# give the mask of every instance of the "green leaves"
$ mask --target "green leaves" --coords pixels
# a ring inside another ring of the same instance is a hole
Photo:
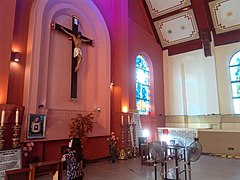
[[[71,119],[71,124],[69,124],[70,129],[70,133],[69,137],[71,138],[76,137],[74,138],[79,138],[81,142],[82,147],[84,147],[85,143],[86,143],[88,138],[87,135],[88,133],[92,132],[93,128],[93,113],[88,113],[90,114],[83,115],[80,113],[78,113],[76,117]]]

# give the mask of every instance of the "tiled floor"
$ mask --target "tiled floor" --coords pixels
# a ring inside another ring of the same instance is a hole
[[[155,180],[155,171],[153,166],[142,166],[139,158],[135,158],[133,159],[125,160],[121,160],[115,163],[111,163],[107,160],[103,160],[95,163],[89,163],[85,169],[85,176],[84,180]],[[191,180],[240,180],[240,159],[227,159],[219,157],[211,157],[206,155],[202,155],[198,161],[191,163]],[[175,174],[175,168],[169,168],[168,177],[170,179],[176,179]],[[160,163],[157,166],[157,180],[161,180],[160,173]],[[51,178],[45,176],[40,178],[37,178],[37,180],[47,180]],[[169,167],[174,167],[173,162],[169,162]],[[66,175],[64,171],[63,180],[66,180]],[[184,180],[184,176],[179,179]],[[189,176],[187,179],[190,180]],[[183,165],[180,166],[183,167]]]

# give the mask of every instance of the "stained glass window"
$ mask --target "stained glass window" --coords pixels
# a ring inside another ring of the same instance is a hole
[[[136,58],[136,101],[137,109],[139,114],[146,115],[150,114],[150,75],[149,68],[144,56],[140,55],[139,54]]]
[[[229,65],[230,70],[231,82],[232,89],[232,93],[234,109],[235,114],[240,114],[240,51],[239,51],[231,58],[230,63],[230,67]]]

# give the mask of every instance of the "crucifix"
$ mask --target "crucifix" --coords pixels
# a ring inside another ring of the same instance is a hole
[[[81,44],[82,42],[87,44],[93,46],[93,40],[90,39],[82,35],[82,33],[78,31],[79,20],[77,17],[73,16],[72,19],[72,30],[69,29],[61,25],[56,23],[52,23],[51,25],[53,29],[65,34],[71,37],[72,43],[72,61],[71,80],[71,99],[77,99],[77,72],[79,68],[80,63],[82,59],[82,55]]]

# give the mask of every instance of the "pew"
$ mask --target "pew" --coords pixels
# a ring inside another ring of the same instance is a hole
[[[21,168],[23,169],[19,169],[9,170],[5,171],[5,180],[17,180],[15,179],[20,180],[28,180],[29,176],[29,168]]]
[[[62,180],[62,170],[63,170],[62,166],[62,162],[59,160],[55,161],[47,161],[41,162],[30,164],[29,163],[30,168],[29,175],[29,180],[35,180],[35,177],[38,176],[43,175],[49,173],[52,175],[54,180]]]
[[[6,171],[5,174],[5,180],[27,180],[27,179],[31,180],[35,180],[35,177],[38,176],[44,175],[48,173],[50,173],[53,177],[54,180],[56,179],[61,180],[62,180],[62,162],[60,161],[44,161],[46,162],[41,162],[30,164],[29,163],[30,168],[26,168],[11,170]]]
[[[17,169],[5,171],[5,180],[35,180],[35,177],[38,176],[45,175],[49,173],[50,173],[53,178],[53,180],[62,180],[62,170],[63,172],[62,162],[58,160],[59,161],[49,161],[34,163],[28,165],[31,167],[27,168]]]

